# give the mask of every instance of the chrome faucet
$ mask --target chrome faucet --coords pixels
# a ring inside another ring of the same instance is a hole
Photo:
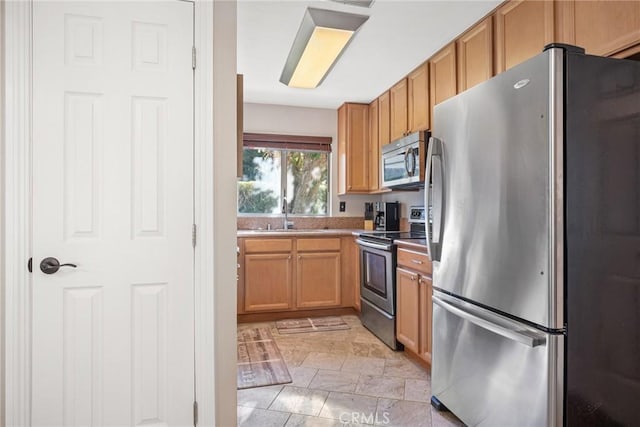
[[[293,222],[288,221],[288,204],[287,200],[286,195],[283,198],[283,202],[282,213],[284,214],[283,229],[286,230],[290,228],[288,227],[293,225]]]

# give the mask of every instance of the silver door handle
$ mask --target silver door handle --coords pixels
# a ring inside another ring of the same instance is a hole
[[[434,137],[430,137],[426,162],[425,185],[425,206],[427,213],[431,210],[431,218],[427,217],[425,225],[427,233],[426,234],[427,252],[431,261],[439,261],[440,235],[440,231],[443,199],[442,196],[442,164],[441,160],[442,150],[442,142],[438,139]],[[436,210],[440,211],[436,222]],[[436,179],[436,172],[439,178],[440,179]],[[434,161],[438,159],[437,165]]]
[[[366,247],[383,250],[386,251],[390,251],[392,247],[393,246],[389,245],[378,244],[366,241],[360,239],[356,239],[356,243],[364,247]]]
[[[480,327],[511,340],[519,342],[532,348],[546,343],[546,338],[545,334],[521,329],[514,325],[510,327],[506,325],[507,322],[503,320],[498,324],[495,320],[502,320],[497,315],[485,315],[480,317],[479,313],[472,313],[455,305],[456,303],[446,302],[436,295],[435,291],[432,299],[433,303],[438,305],[447,311]]]

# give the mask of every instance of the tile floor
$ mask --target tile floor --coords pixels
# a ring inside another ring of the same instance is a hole
[[[357,316],[343,316],[344,320],[351,326],[351,330],[280,335],[273,322],[255,323],[238,325],[238,329],[256,327],[269,327],[288,366],[293,382],[288,384],[242,390],[238,390],[238,426],[274,427],[278,426],[297,427],[323,427],[368,425],[426,427],[446,427],[464,425],[450,413],[439,413],[430,406],[430,376],[428,372],[405,356],[403,352],[393,352],[362,326]]]

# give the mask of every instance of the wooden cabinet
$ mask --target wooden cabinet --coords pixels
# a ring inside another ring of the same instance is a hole
[[[297,259],[297,273],[296,284],[297,288],[296,305],[299,308],[306,308],[329,307],[339,306],[341,301],[341,275],[340,262],[341,256],[340,252],[321,252],[317,253],[299,253]]]
[[[355,255],[353,237],[325,237],[321,238],[300,236],[291,238],[242,238],[239,243],[242,271],[242,280],[238,283],[239,313],[244,314],[259,312],[287,311],[339,307],[354,307],[356,271],[353,267]]]
[[[399,138],[407,134],[408,128],[408,80],[405,78],[392,87],[389,91],[390,97],[390,141],[394,141]]]
[[[391,118],[390,113],[391,109],[390,100],[390,91],[386,91],[385,93],[381,95],[378,99],[378,131],[379,145],[382,146],[389,143],[391,140],[390,122]]]
[[[380,189],[380,164],[381,148],[379,138],[379,102],[376,98],[369,106],[369,186],[369,190],[373,192]]]
[[[245,285],[244,294],[245,300],[244,307],[246,312],[274,310],[285,310],[291,308],[292,282],[292,258],[290,253],[275,253],[273,254],[245,254],[245,274],[244,279]]]
[[[338,194],[348,194],[369,193],[369,108],[368,104],[345,103],[338,109]]]
[[[408,131],[412,132],[429,129],[430,124],[429,91],[429,69],[428,62],[425,62],[409,74],[407,78],[408,102]]]
[[[542,52],[545,45],[554,41],[554,2],[550,1],[530,0],[512,0],[507,2],[495,12],[496,28],[496,72],[500,73]]]
[[[494,74],[493,69],[493,21],[491,16],[489,16],[464,34],[456,41],[457,57],[457,79],[459,93],[491,78]]]
[[[406,349],[411,351],[427,362],[431,364],[431,338],[432,310],[431,304],[432,292],[431,263],[426,254],[414,249],[409,249],[401,245],[398,249],[398,266],[396,272],[397,300],[396,329],[398,341],[404,344]]]
[[[556,2],[556,32],[560,41],[585,48],[587,53],[596,55],[607,56],[617,53],[640,43],[640,1],[600,1],[564,0]]]
[[[430,124],[429,103],[429,72],[428,63],[424,63],[395,85],[389,90],[390,102],[390,142],[416,131],[428,129]]]
[[[429,62],[430,76],[430,101],[431,111],[433,111],[433,107],[439,103],[457,94],[457,80],[456,57],[455,43],[451,43],[431,58]]]

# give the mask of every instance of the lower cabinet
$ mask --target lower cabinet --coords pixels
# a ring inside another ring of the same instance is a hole
[[[294,237],[285,239],[269,238],[259,238],[244,239],[239,242],[240,253],[244,255],[240,261],[242,272],[238,285],[239,313],[286,311],[354,306],[353,284],[343,284],[343,277],[351,277],[342,267],[348,265],[351,258],[350,246],[345,248],[346,254],[342,250],[341,238],[312,238]],[[343,263],[344,256],[347,261]]]
[[[296,282],[297,286],[296,305],[299,308],[334,307],[341,304],[341,264],[340,260],[341,256],[340,252],[321,252],[319,253],[306,253],[298,254],[297,263],[297,273]]]
[[[272,310],[285,310],[291,308],[292,282],[292,260],[291,254],[284,253],[280,254],[245,254],[245,312]]]
[[[398,248],[398,267],[396,271],[397,304],[396,323],[397,340],[403,344],[409,350],[417,355],[428,363],[431,363],[431,358],[432,290],[431,265],[427,255],[416,251]]]

